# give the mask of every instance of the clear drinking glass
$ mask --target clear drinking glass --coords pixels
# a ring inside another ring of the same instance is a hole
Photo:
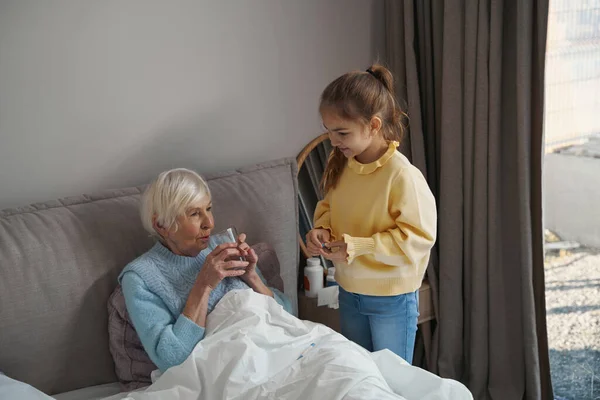
[[[218,233],[211,235],[209,241],[210,248],[214,249],[217,246],[221,244],[232,243],[237,243],[239,234],[238,235],[237,229],[233,226],[232,226]],[[242,261],[246,261],[244,257],[238,257]]]
[[[237,243],[238,234],[236,228],[232,226],[218,233],[210,235],[210,241],[211,249],[221,244],[230,243]]]

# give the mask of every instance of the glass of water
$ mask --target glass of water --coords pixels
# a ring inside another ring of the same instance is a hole
[[[236,228],[232,226],[218,233],[211,235],[209,240],[210,248],[213,249],[221,244],[234,243],[238,244],[238,239],[239,235]],[[240,261],[246,261],[244,257],[239,257]]]

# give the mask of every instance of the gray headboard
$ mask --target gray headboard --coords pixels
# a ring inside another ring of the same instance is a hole
[[[138,206],[143,186],[58,200],[19,208],[0,211],[0,370],[12,378],[26,382],[49,394],[115,381],[114,368],[108,346],[106,301],[116,285],[116,279],[123,266],[152,246],[152,241],[140,225]],[[274,246],[280,261],[285,290],[297,310],[297,269],[298,263],[296,162],[292,159],[284,159],[237,170],[232,172],[206,176],[212,192],[217,230],[232,224],[247,234],[249,243],[265,242]]]

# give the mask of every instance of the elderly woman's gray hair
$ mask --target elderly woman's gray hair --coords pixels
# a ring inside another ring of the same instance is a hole
[[[150,184],[142,196],[141,209],[141,218],[143,226],[151,235],[160,237],[153,227],[153,219],[155,215],[157,223],[162,226],[169,229],[173,227],[177,230],[177,225],[176,218],[183,215],[194,204],[204,199],[206,196],[210,196],[210,191],[208,186],[204,179],[198,174],[191,170],[183,168],[178,168],[163,172]]]

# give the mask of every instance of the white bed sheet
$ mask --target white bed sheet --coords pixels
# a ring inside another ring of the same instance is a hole
[[[72,391],[54,395],[53,398],[56,400],[97,400],[120,393],[121,393],[121,388],[119,382],[108,383],[108,384],[93,386]]]
[[[458,382],[441,378],[419,368],[411,366],[399,357],[387,350],[371,353],[323,325],[300,320],[284,311],[272,298],[257,294],[250,290],[228,292],[207,319],[206,335],[184,363],[167,371],[152,385],[143,391],[112,396],[106,399],[169,400],[223,399],[234,400],[264,399],[281,400],[289,399],[374,400],[399,399],[414,400],[473,400],[470,392]]]

